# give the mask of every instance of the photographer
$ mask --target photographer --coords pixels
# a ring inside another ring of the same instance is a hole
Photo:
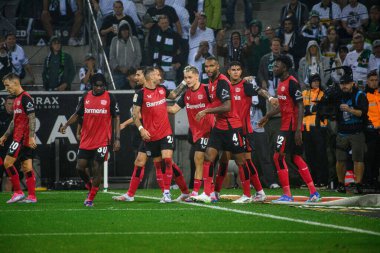
[[[336,119],[337,119],[338,133],[336,140],[336,170],[339,182],[337,191],[345,194],[346,190],[344,184],[346,169],[346,162],[350,149],[352,152],[352,159],[354,163],[355,187],[358,194],[362,194],[362,184],[361,186],[364,170],[364,155],[366,148],[364,132],[364,127],[367,121],[368,103],[365,93],[359,91],[354,82],[351,68],[346,67],[344,70],[344,74],[340,80],[340,85],[341,94],[337,100],[337,105],[339,108]]]

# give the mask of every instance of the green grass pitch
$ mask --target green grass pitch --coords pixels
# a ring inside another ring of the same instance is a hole
[[[226,199],[214,204],[185,204],[179,203],[161,204],[157,201],[161,197],[160,190],[138,190],[135,202],[116,202],[111,199],[115,192],[99,193],[95,200],[93,209],[82,206],[87,192],[81,191],[56,191],[38,192],[38,204],[29,204],[17,203],[9,205],[4,203],[10,198],[10,193],[0,193],[0,253],[34,252],[38,253],[51,252],[55,253],[90,252],[110,253],[121,252],[193,252],[305,252],[380,252],[380,219],[346,214],[337,212],[322,212],[281,205],[265,204],[233,204]],[[224,190],[223,194],[241,194],[241,190]],[[294,195],[307,195],[307,190],[293,190]],[[267,194],[280,194],[279,190],[267,190]],[[172,191],[173,199],[179,195],[179,190]],[[323,193],[324,196],[337,195],[334,193]]]

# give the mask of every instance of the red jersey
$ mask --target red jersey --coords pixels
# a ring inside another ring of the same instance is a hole
[[[193,136],[193,141],[194,143],[202,137],[208,138],[210,134],[212,128],[214,124],[215,118],[213,114],[208,114],[199,121],[196,120],[197,113],[207,108],[210,104],[208,92],[208,88],[202,83],[199,88],[195,92],[189,89],[181,96],[177,102],[178,105],[182,108],[186,107],[187,115],[191,132]]]
[[[96,149],[100,147],[104,147],[110,144],[112,133],[112,122],[111,118],[119,115],[119,110],[117,102],[113,95],[106,91],[98,95],[94,95],[92,91],[90,91],[85,93],[79,102],[77,107],[76,114],[83,117],[83,121],[82,125],[80,145],[79,148],[86,150],[92,150]]]
[[[168,116],[167,109],[167,105],[166,98],[171,93],[163,86],[159,85],[154,89],[150,89],[145,87],[138,91],[136,93],[133,99],[133,104],[141,107],[141,112],[143,124],[144,128],[149,132],[151,137],[149,141],[156,141],[161,139],[167,136],[172,134],[172,131]]]
[[[238,108],[237,112],[243,126],[243,134],[253,133],[253,129],[251,124],[250,121],[250,109],[252,102],[252,96],[258,96],[257,92],[260,88],[256,85],[256,82],[252,83],[250,83],[244,80],[241,80],[240,82],[236,84],[232,84],[233,92],[233,99],[235,103],[236,108]]]
[[[286,80],[280,82],[278,86],[277,91],[279,103],[281,114],[281,126],[280,130],[287,131],[292,130],[290,131],[294,131],[297,129],[298,109],[297,103],[303,103],[303,99],[301,89],[299,84],[297,80],[293,76],[289,76]],[[303,130],[303,123],[302,128]]]
[[[209,80],[209,84],[208,88],[210,96],[211,103],[211,107],[213,108],[221,106],[226,100],[231,100],[231,111],[220,114],[215,114],[216,121],[215,124],[215,128],[222,130],[226,130],[238,128],[242,127],[241,121],[237,113],[237,108],[236,108],[234,99],[230,99],[233,97],[231,84],[227,77],[223,74],[219,74],[215,81]]]
[[[34,103],[30,95],[25,91],[24,91],[16,97],[14,101],[13,108],[14,112],[13,121],[14,121],[13,140],[20,143],[22,141],[24,146],[29,146],[29,120],[28,115],[35,112]]]

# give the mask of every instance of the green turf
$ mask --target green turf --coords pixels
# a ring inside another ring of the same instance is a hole
[[[113,202],[111,193],[99,193],[96,199],[94,208],[83,207],[85,192],[61,192],[54,191],[38,193],[38,204],[26,204],[18,203],[10,205],[4,204],[10,195],[5,193],[0,194],[0,253],[15,252],[81,252],[113,252],[247,252],[377,252],[380,247],[380,236],[348,231],[257,216],[253,214],[267,214],[347,227],[380,233],[380,219],[350,215],[334,212],[322,212],[292,207],[266,204],[252,204],[238,205],[225,201],[210,205],[227,208],[230,210],[218,210],[200,206],[179,203],[161,204],[157,200],[137,197],[133,203]],[[161,194],[158,190],[139,190],[137,195],[160,198]],[[293,195],[308,195],[306,190],[294,190]],[[223,193],[240,194],[242,190],[228,190]],[[234,213],[230,209],[247,211],[251,214]],[[267,190],[267,194],[279,194],[280,191]],[[178,190],[173,192],[174,197],[179,195]],[[323,193],[330,196],[337,194],[331,193]]]

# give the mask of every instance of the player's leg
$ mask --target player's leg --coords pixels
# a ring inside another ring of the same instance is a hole
[[[250,152],[246,152],[244,155],[248,167],[250,172],[250,181],[254,187],[256,191],[255,195],[252,196],[252,201],[255,202],[262,202],[266,200],[266,195],[262,187],[258,174],[256,167],[253,162],[251,158],[252,156]]]
[[[161,150],[163,166],[162,164],[163,170],[163,174],[164,178],[163,183],[164,181],[164,196],[169,196],[170,194],[170,188],[173,175],[173,163],[172,158],[173,154],[173,150],[167,149]]]
[[[280,183],[283,190],[283,195],[277,200],[275,201],[293,201],[291,194],[289,180],[288,170],[288,166],[285,160],[286,153],[285,152],[289,149],[287,148],[290,144],[291,140],[291,136],[289,136],[289,132],[280,131],[280,132],[277,137],[276,145],[276,149],[273,158],[274,162],[277,172],[279,180]]]
[[[35,174],[33,168],[33,159],[25,159],[25,160],[21,157],[20,156],[21,164],[21,168],[24,174],[26,179],[26,182],[28,193],[27,199],[26,197],[23,201],[23,202],[28,203],[36,203],[37,201],[36,195],[35,193],[36,181]]]
[[[194,178],[194,184],[193,193],[197,193],[194,195],[198,195],[198,193],[202,184],[203,170],[203,166],[205,153],[200,151],[195,151],[194,156],[195,169]]]
[[[250,171],[245,158],[245,153],[237,153],[233,155],[235,161],[238,166],[239,171],[239,175],[241,182],[243,190],[243,194],[242,197],[235,201],[232,202],[235,203],[250,203],[252,199],[251,200],[250,180]]]
[[[88,166],[89,168],[89,162],[88,162],[91,158],[90,151],[86,150],[79,149],[77,159],[76,169],[80,178],[84,181],[86,189],[90,192],[91,190],[92,185],[91,178],[90,176]]]
[[[13,194],[11,199],[6,202],[9,203],[13,203],[22,200],[25,196],[22,190],[21,189],[19,175],[17,170],[15,166],[14,165],[15,161],[16,161],[21,149],[21,143],[14,141],[13,141],[9,147],[8,152],[5,158],[4,162],[4,166],[7,174],[12,184],[13,190]]]
[[[176,183],[181,191],[181,195],[177,198],[177,201],[184,201],[189,195],[189,190],[185,180],[183,174],[181,170],[177,164],[173,162],[172,165],[174,179]]]
[[[218,196],[222,188],[223,182],[227,173],[229,160],[231,160],[231,153],[227,151],[223,151],[223,152],[219,161],[219,164],[217,173],[215,181],[215,192],[217,196]]]
[[[209,196],[214,192],[213,179],[214,163],[216,159],[218,154],[218,150],[212,147],[207,147],[205,154],[205,157],[203,165],[203,175],[204,189],[204,193],[208,196]]]

